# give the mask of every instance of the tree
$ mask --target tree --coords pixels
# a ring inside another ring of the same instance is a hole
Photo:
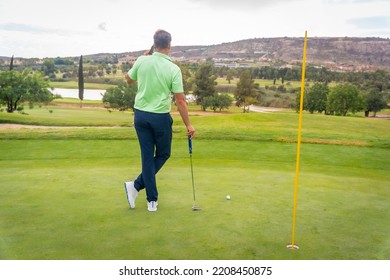
[[[217,108],[215,98],[215,96],[207,96],[203,98],[201,104],[200,104],[204,111],[208,109],[209,107],[215,112]]]
[[[104,95],[102,100],[105,106],[105,107],[117,109],[120,111],[123,111],[134,108],[135,98],[137,91],[137,85],[135,84],[126,85],[122,84],[120,86],[107,89]]]
[[[234,75],[233,71],[229,70],[227,74],[226,80],[227,80],[229,84],[231,84],[231,80],[233,80],[234,76]]]
[[[308,89],[306,94],[305,97],[304,105],[304,109],[310,111],[308,112],[313,113],[317,110],[320,114],[321,113],[326,110],[326,108],[327,96],[330,90],[328,84],[326,83],[315,83],[312,87]]]
[[[183,86],[184,90],[184,94],[188,94],[191,88],[193,83],[193,79],[190,71],[184,64],[177,62],[176,64],[180,67],[182,74]]]
[[[112,72],[114,76],[118,73],[117,72],[118,67],[115,63],[112,67]]]
[[[235,93],[236,105],[239,107],[243,107],[243,112],[249,112],[249,106],[257,102],[257,100],[256,96],[257,96],[254,84],[254,80],[252,80],[250,76],[250,72],[247,70],[241,73],[237,87]]]
[[[19,104],[26,102],[34,103],[38,102],[47,103],[53,100],[53,94],[48,90],[49,86],[48,82],[44,80],[44,78],[40,72],[31,73],[31,69],[26,69],[21,73],[13,70],[11,71],[4,71],[0,72],[0,101],[7,105],[7,112],[11,113],[17,110]]]
[[[83,57],[81,54],[79,62],[78,75],[78,84],[79,94],[80,104],[80,108],[82,107],[82,103],[84,95],[84,82],[83,65]]]
[[[11,57],[11,58],[9,70],[12,71],[14,67],[14,56]]]
[[[289,81],[296,80],[296,72],[289,68],[286,72],[284,79],[285,77],[285,80]]]
[[[106,65],[105,68],[106,74],[109,75],[111,74],[111,69],[110,65]]]
[[[120,67],[121,67],[122,73],[123,73],[127,72],[126,73],[132,68],[133,64],[128,62],[123,62],[125,63],[122,63]]]
[[[229,95],[225,94],[217,94],[213,96],[208,96],[202,99],[202,107],[204,107],[206,109],[210,107],[215,113],[217,110],[221,111],[224,109],[228,109],[230,106],[232,102],[232,98]]]
[[[43,72],[45,76],[50,76],[55,73],[56,70],[55,65],[54,59],[46,59],[43,64],[42,67],[42,72]]]
[[[363,109],[364,101],[357,87],[351,84],[347,83],[348,84],[340,84],[334,87],[330,92],[328,96],[327,103],[327,113],[345,116],[349,112],[355,113]]]
[[[209,62],[205,62],[207,63],[202,64],[196,74],[195,79],[195,89],[193,93],[196,97],[197,104],[202,106],[201,107],[204,112],[206,109],[202,104],[203,98],[207,97],[208,96],[214,96],[216,92],[216,91],[215,87],[216,83],[215,81],[217,77],[213,75],[213,64]]]
[[[365,101],[366,107],[365,105],[366,116],[368,116],[369,112],[374,112],[374,117],[376,117],[376,113],[383,109],[387,107],[387,104],[383,95],[377,90],[374,89],[370,91],[366,97],[365,95]]]
[[[216,100],[217,104],[217,108],[221,111],[224,109],[228,109],[231,105],[233,100],[228,94],[218,94]]]

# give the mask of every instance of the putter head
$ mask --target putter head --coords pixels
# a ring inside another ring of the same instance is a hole
[[[192,209],[192,211],[201,211],[201,208],[196,206],[193,206]]]

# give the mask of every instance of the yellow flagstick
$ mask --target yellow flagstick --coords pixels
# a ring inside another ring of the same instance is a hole
[[[301,139],[302,125],[302,116],[304,96],[305,80],[306,58],[307,36],[307,31],[305,31],[304,46],[303,54],[302,73],[301,87],[300,102],[299,120],[298,131],[297,152],[296,159],[296,173],[294,191],[294,200],[292,228],[292,241],[290,245],[287,245],[287,248],[295,250],[300,248],[295,244],[295,232],[296,216],[297,208],[298,186],[299,178],[300,156]]]

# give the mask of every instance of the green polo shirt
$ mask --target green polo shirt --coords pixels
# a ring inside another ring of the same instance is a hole
[[[145,56],[140,56],[128,73],[129,77],[133,80],[136,80],[138,84],[138,89],[134,107],[138,110],[155,113],[168,113],[171,109],[171,93],[183,93],[182,73],[179,67],[171,61],[170,57],[158,52],[154,52],[153,55]]]

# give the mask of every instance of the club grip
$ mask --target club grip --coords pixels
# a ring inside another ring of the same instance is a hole
[[[192,140],[190,136],[188,136],[188,141],[189,153],[192,154]]]
[[[152,55],[154,52],[154,45],[152,45],[148,53],[148,55]]]

